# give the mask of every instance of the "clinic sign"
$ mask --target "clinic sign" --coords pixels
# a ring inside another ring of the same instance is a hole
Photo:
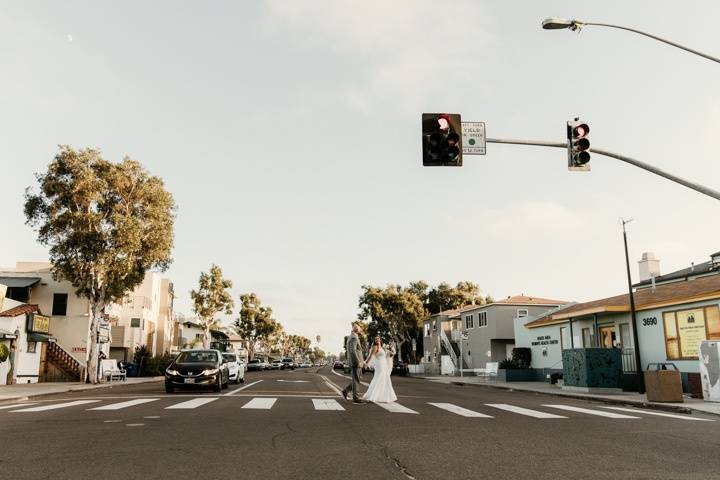
[[[42,315],[36,313],[32,313],[28,315],[27,331],[31,333],[40,333],[49,334],[49,325],[50,319],[48,316]]]

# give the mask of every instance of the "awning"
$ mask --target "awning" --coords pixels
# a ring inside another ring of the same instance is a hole
[[[42,333],[28,333],[27,337],[27,341],[36,342],[55,342],[56,340],[55,338],[50,335]]]
[[[18,337],[13,333],[0,329],[0,339],[14,339]]]
[[[13,288],[20,287],[29,287],[34,285],[40,282],[41,278],[39,277],[12,277],[2,276],[0,279],[0,284]]]

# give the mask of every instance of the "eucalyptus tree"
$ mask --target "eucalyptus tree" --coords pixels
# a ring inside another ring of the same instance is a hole
[[[232,281],[224,278],[220,267],[214,264],[212,264],[209,273],[201,272],[199,279],[197,290],[191,290],[190,294],[193,302],[193,309],[203,330],[203,348],[209,348],[210,344],[210,330],[216,328],[220,324],[215,317],[218,313],[231,314],[234,304],[231,294],[228,290],[232,287]]]

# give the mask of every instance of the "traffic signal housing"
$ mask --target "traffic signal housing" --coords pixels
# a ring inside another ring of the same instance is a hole
[[[590,129],[588,124],[576,118],[574,121],[567,121],[568,171],[590,171],[590,144],[589,135]]]
[[[462,166],[462,127],[460,114],[436,113],[422,113],[422,134],[423,166]]]

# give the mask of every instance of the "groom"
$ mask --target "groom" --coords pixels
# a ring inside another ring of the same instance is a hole
[[[355,403],[366,403],[358,397],[358,385],[360,382],[360,378],[361,370],[365,365],[358,335],[359,329],[356,323],[352,327],[352,332],[347,341],[347,358],[350,369],[351,379],[351,383],[346,386],[342,391],[343,396],[347,401],[348,395],[348,390],[352,389],[353,401]]]

